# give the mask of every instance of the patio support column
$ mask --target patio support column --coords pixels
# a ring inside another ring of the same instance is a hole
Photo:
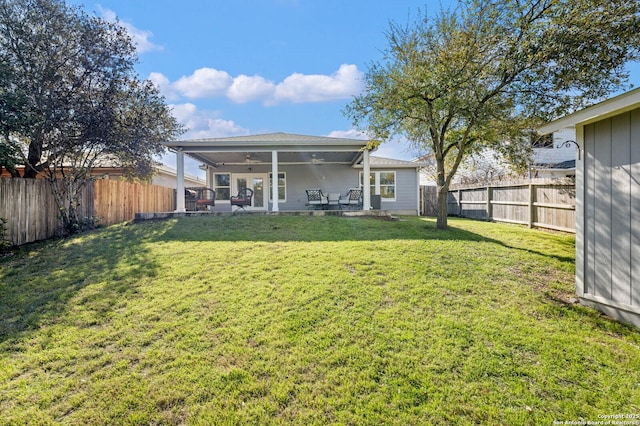
[[[271,184],[272,192],[272,212],[279,212],[278,187],[278,151],[273,149],[272,154],[272,180]]]
[[[421,214],[422,207],[421,202],[421,197],[422,189],[420,185],[420,168],[416,168],[416,176],[417,196],[417,203],[416,207],[417,215],[420,216]]]
[[[363,210],[367,211],[371,209],[370,184],[370,154],[369,150],[365,148],[363,155]]]
[[[184,153],[180,148],[176,152],[177,183],[176,192],[176,212],[186,212],[185,205],[184,177]]]
[[[210,168],[207,164],[207,166],[205,166],[205,175],[206,187],[209,188],[213,188],[213,186],[214,186],[212,173]]]

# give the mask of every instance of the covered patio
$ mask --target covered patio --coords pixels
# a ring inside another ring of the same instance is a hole
[[[359,169],[364,177],[370,174],[370,152],[369,141],[363,140],[311,136],[282,133],[235,137],[170,141],[163,144],[176,153],[177,175],[177,189],[176,212],[185,212],[184,156],[188,156],[203,164],[207,179],[206,187],[218,189],[218,199],[223,204],[243,186],[256,190],[256,210],[268,212],[279,212],[284,205],[286,210],[299,210],[302,187],[319,188],[326,186],[328,190],[339,191],[361,185],[358,181]],[[366,211],[371,209],[371,190],[369,185],[362,185],[362,210]],[[348,173],[349,179],[342,178]],[[285,173],[289,173],[285,182]],[[292,188],[289,192],[286,185]]]

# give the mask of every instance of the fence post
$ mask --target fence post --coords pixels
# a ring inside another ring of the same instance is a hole
[[[528,227],[531,228],[533,227],[534,217],[534,201],[535,187],[533,183],[529,183],[529,210]]]
[[[492,193],[493,193],[491,185],[487,185],[486,194],[486,207],[487,221],[491,221],[492,219],[492,202],[491,204],[492,198]]]
[[[462,201],[461,199],[462,193],[461,189],[458,189],[457,203],[458,205],[458,216],[461,217],[462,217]]]

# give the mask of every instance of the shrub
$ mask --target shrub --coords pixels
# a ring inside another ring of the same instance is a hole
[[[7,219],[0,217],[0,253],[7,251],[7,250],[13,246],[13,245],[12,241],[8,240],[7,237],[6,223],[8,222]]]

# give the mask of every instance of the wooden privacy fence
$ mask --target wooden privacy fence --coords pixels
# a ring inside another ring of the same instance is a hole
[[[525,182],[490,185],[480,187],[452,188],[448,195],[448,214],[477,219],[523,224],[533,227],[538,227],[559,230],[567,232],[575,232],[575,182],[567,180],[537,179]]]
[[[117,180],[96,180],[94,184],[94,210],[100,224],[109,225],[135,219],[135,213],[152,212],[166,212],[175,210],[175,189],[153,185],[138,184]]]
[[[437,216],[437,190],[435,186],[421,186],[419,194],[420,194],[420,215],[425,216]]]
[[[11,241],[16,245],[21,245],[27,243],[52,237],[59,231],[61,224],[57,213],[58,209],[51,191],[49,182],[44,179],[22,179],[0,178],[0,216],[8,221],[5,227],[5,238]],[[87,187],[83,192],[80,202],[79,213],[81,217],[93,217],[93,196],[92,187]]]
[[[18,245],[49,238],[56,235],[61,229],[61,223],[57,211],[57,207],[48,182],[44,179],[22,179],[0,178],[0,217],[7,220],[5,238]],[[100,225],[109,225],[129,220],[133,220],[136,212],[156,212],[171,211],[175,209],[175,190],[171,188],[112,180],[98,180],[93,182],[87,182],[81,194],[78,216],[82,218],[98,217]]]

